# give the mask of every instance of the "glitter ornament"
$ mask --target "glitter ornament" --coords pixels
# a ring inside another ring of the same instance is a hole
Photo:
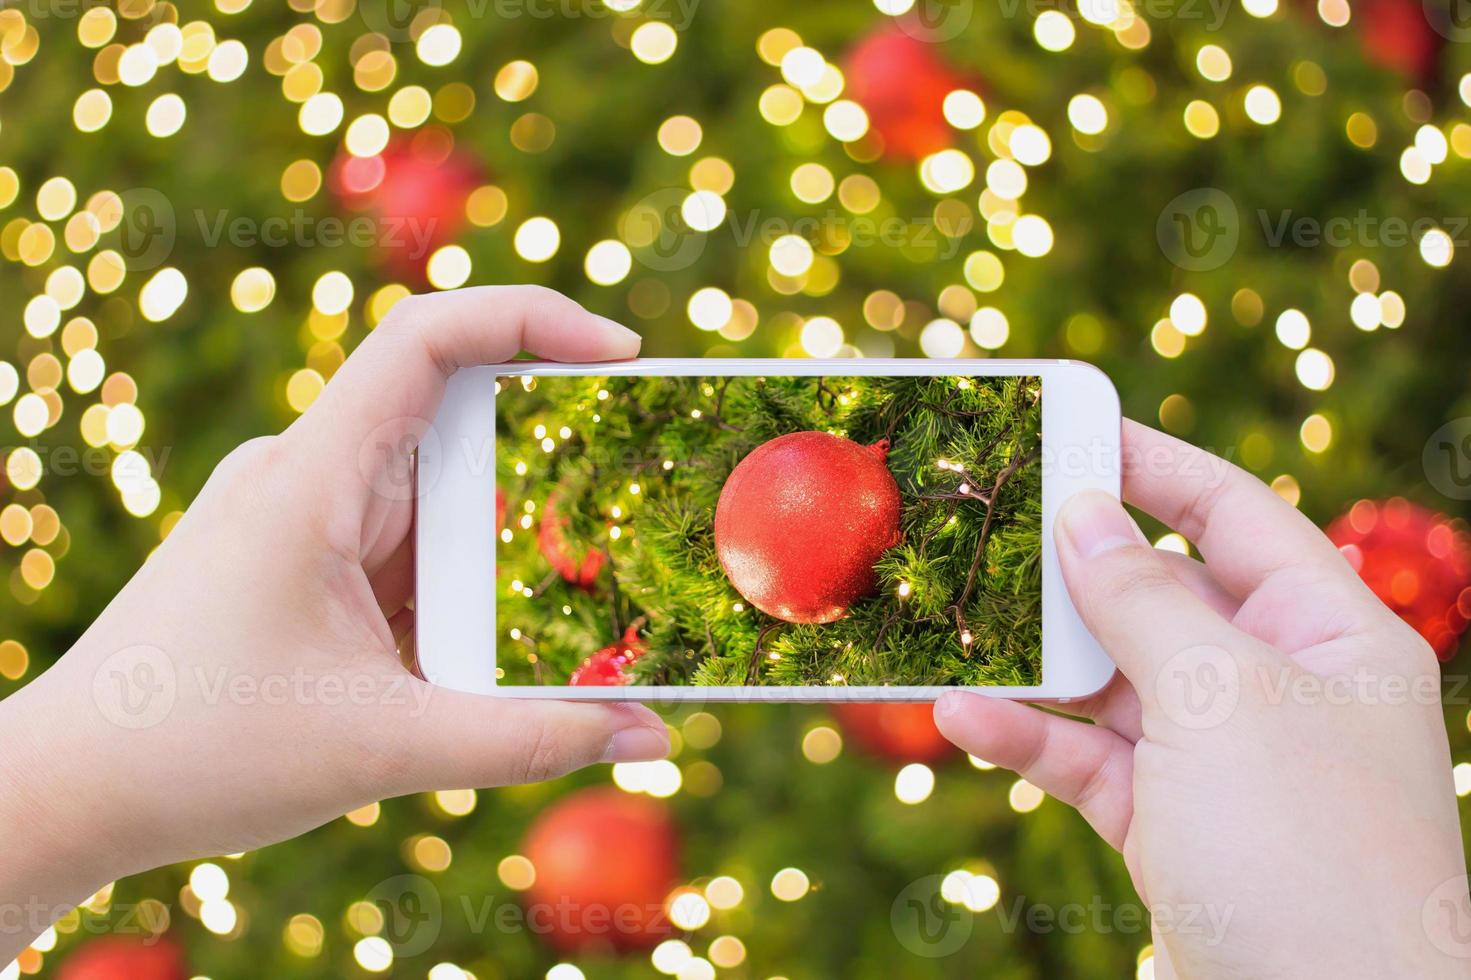
[[[637,625],[631,625],[625,632],[621,640],[601,649],[584,660],[571,674],[568,681],[569,686],[623,686],[633,682],[633,678],[626,670],[646,651],[638,635]]]
[[[885,551],[899,543],[900,494],[886,463],[888,440],[867,447],[825,432],[805,431],[783,435],[762,444],[741,460],[724,483],[716,509],[714,534],[717,553],[730,583],[757,609],[791,623],[829,623],[845,615],[853,601],[874,591],[874,564]]]
[[[1328,527],[1326,532],[1372,591],[1428,641],[1441,661],[1451,658],[1471,616],[1471,538],[1463,524],[1401,498],[1394,498],[1384,502],[1361,500]]]
[[[862,106],[868,114],[871,131],[881,138],[885,154],[915,161],[951,145],[954,133],[944,115],[944,99],[950,92],[968,87],[965,79],[937,57],[935,44],[922,41],[896,26],[887,26],[868,35],[850,51],[843,66],[847,95]]]
[[[955,746],[943,737],[933,721],[933,704],[925,703],[838,704],[831,707],[846,737],[868,754],[900,763],[916,762],[931,763],[942,760],[956,753]]]
[[[67,957],[55,974],[57,980],[186,980],[190,975],[181,947],[169,939],[159,938],[148,942],[111,936],[105,936],[87,942]]]
[[[381,225],[375,248],[384,265],[397,276],[424,284],[427,260],[436,249],[453,241],[466,224],[466,201],[482,180],[482,169],[468,156],[454,150],[453,137],[446,131],[430,127],[410,138],[395,140],[376,156],[356,157],[343,151],[331,166],[331,185],[345,207],[374,214]]]
[[[542,554],[564,580],[585,590],[591,591],[606,560],[605,552],[595,547],[580,547],[568,539],[567,533],[571,520],[559,512],[559,493],[554,491],[549,497],[544,509],[538,537],[538,545]]]
[[[666,806],[656,799],[628,794],[609,786],[575,791],[543,811],[531,825],[521,851],[535,867],[535,882],[525,894],[525,902],[537,935],[562,953],[592,953],[648,949],[670,935],[671,927],[663,906],[668,895],[678,885],[679,871],[676,826]]]

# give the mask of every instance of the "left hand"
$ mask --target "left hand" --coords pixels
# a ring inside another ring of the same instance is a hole
[[[293,836],[374,800],[430,789],[493,786],[546,779],[592,763],[654,759],[668,752],[667,730],[655,714],[637,704],[585,704],[488,698],[430,687],[400,664],[399,642],[411,628],[413,494],[375,492],[408,472],[415,439],[434,416],[448,375],[458,367],[507,361],[523,348],[546,358],[579,361],[631,358],[639,352],[639,336],[551,291],[535,287],[481,287],[406,299],[399,303],[340,369],[314,405],[281,435],[251,440],[222,462],[176,528],[67,655],[0,707],[0,903],[26,896],[56,905],[76,903],[115,878],[177,860],[242,851]],[[0,965],[8,962],[47,922],[26,935],[0,923]]]

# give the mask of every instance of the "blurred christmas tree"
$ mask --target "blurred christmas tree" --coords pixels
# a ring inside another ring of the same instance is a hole
[[[1468,403],[1465,248],[1471,85],[1464,31],[1437,0],[1137,4],[1121,0],[1052,5],[897,0],[812,4],[530,1],[414,5],[382,0],[216,1],[213,9],[146,0],[97,5],[29,2],[0,9],[0,274],[6,313],[0,395],[14,431],[4,439],[0,691],[24,683],[65,648],[169,528],[215,462],[240,439],[278,429],[309,404],[355,342],[408,290],[489,281],[543,281],[641,329],[648,354],[1070,356],[1096,361],[1114,377],[1130,413],[1229,454],[1322,522],[1349,513],[1342,540],[1448,656],[1465,625],[1459,518],[1467,492],[1456,467]],[[685,976],[1113,976],[1151,969],[1122,868],[1074,816],[1012,779],[899,752],[899,775],[849,749],[819,709],[753,707],[672,713],[680,737],[673,764],[616,773],[627,790],[666,797],[680,831],[681,930],[654,965]],[[277,849],[121,883],[23,956],[19,970],[49,971],[100,930],[171,930],[199,976],[344,976],[367,970],[446,977],[647,975],[649,959],[567,947],[478,913],[516,908],[534,876],[525,829],[562,786],[394,802]],[[1101,906],[1085,930],[1017,926],[1017,911]],[[1396,505],[1349,507],[1396,494],[1418,499],[1452,523]],[[437,898],[432,938],[397,921]],[[599,628],[580,639],[588,655],[622,638]],[[664,879],[614,874],[603,876],[657,891]],[[1464,703],[1447,708],[1465,756]],[[1431,580],[1436,602],[1427,613],[1416,592]],[[643,853],[663,854],[654,825]]]

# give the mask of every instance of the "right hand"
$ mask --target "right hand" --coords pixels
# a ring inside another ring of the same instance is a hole
[[[1080,811],[1098,833],[1122,853],[1137,890],[1152,912],[1156,977],[1464,977],[1471,973],[1471,916],[1448,743],[1439,701],[1439,665],[1427,644],[1368,590],[1330,541],[1302,514],[1245,471],[1147,427],[1125,424],[1125,498],[1193,541],[1206,564],[1153,549],[1117,501],[1099,492],[1082,493],[1067,502],[1057,519],[1057,548],[1068,589],[1084,620],[1121,672],[1103,692],[1066,708],[1094,724],[956,690],[936,703],[936,722],[947,737],[972,754],[1012,770]]]

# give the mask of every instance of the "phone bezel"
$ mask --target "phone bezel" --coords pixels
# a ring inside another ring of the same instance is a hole
[[[1053,523],[1060,503],[1082,489],[1098,489],[1119,497],[1121,416],[1118,394],[1108,377],[1090,364],[1069,360],[813,359],[655,359],[579,364],[525,361],[461,369],[449,379],[441,407],[417,454],[416,513],[416,658],[421,675],[431,683],[468,692],[509,697],[602,701],[695,702],[791,701],[932,701],[950,687],[753,686],[731,687],[648,686],[588,687],[497,685],[495,670],[494,380],[503,375],[811,376],[816,375],[976,376],[1037,375],[1042,381],[1043,633],[1042,684],[1030,687],[966,687],[967,691],[1005,698],[1063,702],[1092,695],[1109,682],[1115,667],[1081,621],[1064,586],[1053,539]]]

